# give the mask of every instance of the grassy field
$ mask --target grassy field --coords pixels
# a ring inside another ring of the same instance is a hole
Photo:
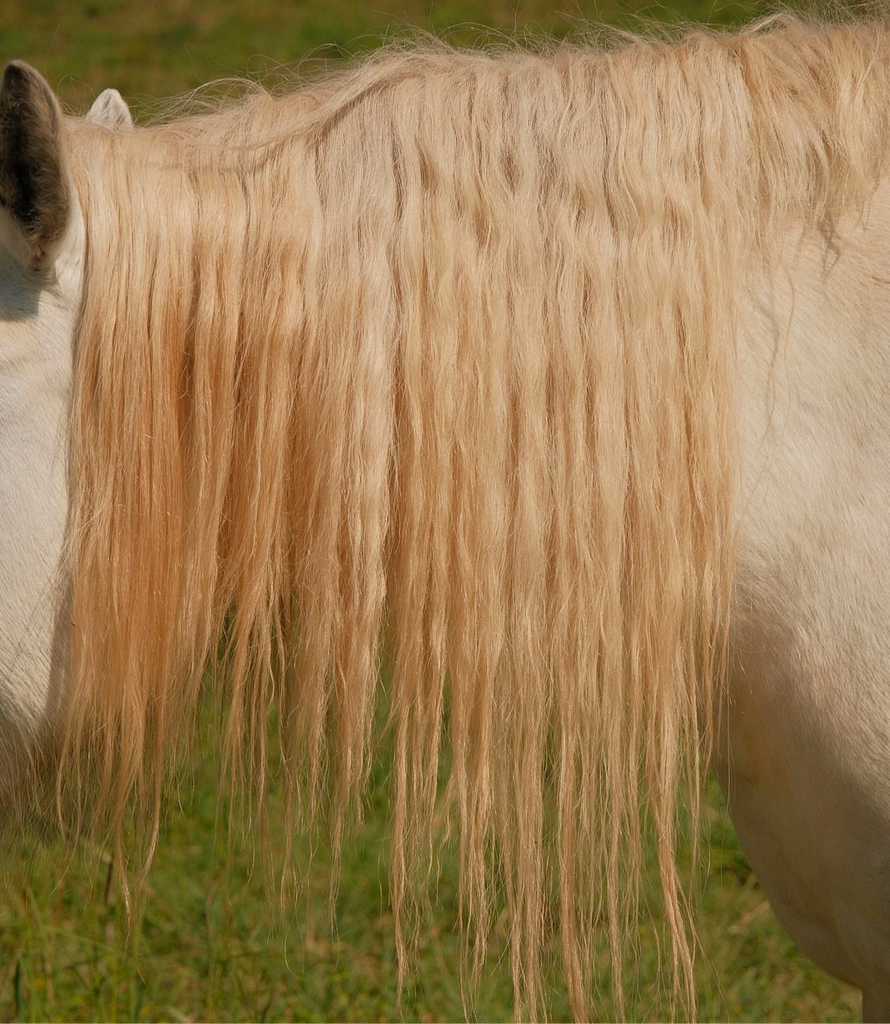
[[[229,854],[214,795],[217,771],[212,732],[195,749],[187,785],[166,810],[163,840],[135,929],[129,934],[114,884],[105,892],[103,873],[78,860],[63,878],[61,851],[26,840],[6,851],[0,907],[0,1020],[383,1020],[397,1018],[395,958],[387,891],[387,788],[384,768],[376,776],[365,823],[348,842],[336,907],[336,932],[328,915],[326,846],[320,841],[296,912],[284,923],[269,908],[254,847],[249,841]],[[564,3],[553,9],[543,0],[425,0],[200,0],[64,0],[0,1],[3,58],[25,58],[44,73],[70,108],[81,112],[99,90],[114,85],[142,111],[150,98],[178,93],[217,76],[246,73],[257,77],[308,55],[330,57],[361,51],[411,27],[435,31],[467,44],[484,40],[487,30],[581,35],[586,18],[639,28],[639,18],[734,23],[765,13],[766,4],[693,2],[660,6],[634,2]],[[707,1020],[855,1020],[859,994],[819,972],[798,953],[774,918],[737,845],[716,787],[707,810],[707,846],[712,875],[699,900],[702,949],[699,964],[700,1017]],[[459,975],[454,864],[444,859],[437,906],[423,934],[415,971],[401,1010],[405,1019],[449,1020],[463,1017]],[[508,972],[496,943],[474,1010],[480,1020],[509,1020],[513,1013]],[[653,988],[652,925],[640,927],[640,977],[628,1009],[633,1019],[664,1019],[669,1005]],[[552,1018],[564,1019],[569,1011],[555,970],[550,976]],[[609,1020],[616,1014],[605,973],[598,1015]],[[273,827],[270,843],[273,854],[282,842]],[[308,862],[308,840],[299,860]]]
[[[13,1020],[372,1021],[397,1019],[395,955],[387,893],[386,788],[382,772],[371,795],[367,822],[348,843],[336,905],[336,931],[331,931],[328,907],[328,857],[324,842],[318,846],[296,913],[284,923],[269,906],[252,843],[228,853],[213,794],[216,769],[210,751],[195,758],[193,787],[180,806],[169,806],[163,840],[136,927],[128,940],[125,914],[113,887],[105,893],[106,868],[80,860],[60,882],[60,851],[28,847],[7,852],[3,872],[10,885],[0,905],[0,1017]],[[702,949],[698,965],[699,1019],[713,1021],[850,1021],[858,1019],[859,994],[824,975],[803,958],[777,924],[738,847],[715,790],[705,819],[711,875],[698,903]],[[413,977],[403,1002],[403,1020],[462,1020],[454,863],[444,860],[436,907],[423,935]],[[627,1007],[630,1020],[666,1020],[670,1003],[654,986],[653,926],[645,921],[639,931],[639,975]],[[505,934],[499,929],[475,1006],[479,1021],[513,1019],[508,968],[500,959]],[[548,973],[551,1020],[569,1020],[567,1003],[555,968]],[[597,1019],[614,1020],[617,1014],[605,968]],[[299,852],[298,861],[307,863],[308,842]],[[281,844],[273,829],[272,850]]]

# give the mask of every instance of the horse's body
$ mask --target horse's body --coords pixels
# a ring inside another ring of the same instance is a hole
[[[759,260],[739,266],[728,257],[725,265],[740,271],[733,324],[738,326],[731,370],[734,417],[741,481],[733,495],[735,546],[729,690],[714,758],[742,844],[781,919],[802,948],[824,967],[864,989],[867,1010],[878,1019],[890,1002],[890,716],[890,401],[890,190],[881,173],[887,170],[882,159],[866,158],[848,138],[841,145],[821,123],[813,138],[823,131],[825,166],[820,168],[803,143],[795,155],[791,123],[783,126],[789,137],[775,148],[779,159],[787,158],[789,177],[799,173],[800,179],[784,198],[768,179],[765,191],[750,197],[752,205],[773,203],[775,216],[784,218],[780,236],[758,250]],[[71,714],[69,634],[71,617],[70,578],[58,567],[70,565],[65,535],[69,506],[74,504],[75,543],[89,532],[90,522],[108,511],[94,491],[85,499],[82,481],[69,477],[69,383],[71,376],[71,338],[75,332],[83,287],[86,246],[107,235],[107,225],[98,224],[94,198],[93,226],[81,212],[88,157],[82,143],[75,147],[73,176],[64,154],[58,111],[46,87],[33,72],[15,65],[7,73],[0,108],[0,163],[5,162],[7,178],[0,175],[0,191],[7,209],[0,288],[0,605],[0,783],[8,790],[15,785],[26,759],[62,729]],[[633,202],[608,210],[616,240],[605,265],[629,272],[638,253],[644,267],[647,254],[646,220],[632,226],[621,219],[646,210],[643,188]],[[91,116],[100,126],[89,130],[109,136],[102,119],[122,132],[105,152],[107,177],[140,174],[135,157],[128,155],[126,110],[106,97]],[[536,899],[522,887],[514,907],[531,916],[519,925],[520,938],[514,948],[514,970],[520,978],[527,967],[515,960],[534,945]],[[525,611],[520,601],[508,631],[519,652],[514,665],[534,674],[533,660],[522,661],[522,615],[535,622],[531,600]],[[80,397],[75,399],[75,428],[82,430],[89,417],[83,413],[83,391],[104,385],[98,364],[79,371],[87,380],[78,382]],[[408,172],[392,208],[400,217],[410,206],[413,187],[442,170],[427,165],[414,180]],[[509,830],[498,834],[517,878],[526,883],[525,871],[535,872],[534,854],[509,849]],[[462,825],[470,831],[491,812],[476,805],[473,786],[460,793]],[[678,205],[664,237],[675,239],[699,223],[697,209]],[[677,335],[695,349],[696,312],[670,307],[686,325]],[[68,183],[62,227],[42,210],[58,204],[59,182]],[[417,263],[398,280],[422,287],[424,248],[416,251]],[[648,778],[656,793],[667,780],[678,781],[679,773],[668,765],[663,776],[650,765]],[[396,827],[400,829],[423,802],[416,794],[397,810]],[[474,852],[485,851],[478,836],[470,841],[469,900],[472,908],[477,880],[472,869]],[[747,214],[743,211],[726,229],[730,237],[749,238]],[[423,627],[436,631],[436,605],[421,595]],[[832,200],[831,174],[861,182]],[[853,106],[860,101],[856,89],[868,92],[862,67],[851,70]],[[682,172],[720,190],[722,177],[686,167]],[[572,981],[573,934],[563,935],[567,966],[579,1006],[583,999]],[[681,300],[720,299],[720,280],[716,295],[690,286]],[[184,395],[200,376],[200,366],[190,363],[180,386]],[[220,601],[219,615],[248,597],[236,589]],[[527,729],[525,743],[541,739],[534,721],[528,725],[518,713],[516,729]],[[731,212],[738,200],[713,199],[702,184],[693,202],[727,202]],[[890,60],[890,51],[877,42],[879,32],[865,45],[875,47],[875,61]],[[413,656],[409,643],[395,658],[410,676]],[[630,564],[619,572],[626,586],[646,571]],[[221,549],[231,560],[238,556],[238,538],[228,536]],[[647,530],[647,507],[638,495],[635,523]],[[523,805],[505,829],[535,818]],[[807,174],[822,183],[811,190],[816,212],[809,218],[806,203],[811,187]],[[146,792],[132,763],[125,762],[137,794]],[[675,905],[670,870],[663,874],[669,908]],[[349,750],[353,741],[349,723],[336,719]],[[374,447],[364,434],[364,451],[373,476]],[[171,444],[211,444],[183,433]],[[622,252],[622,232],[626,230],[639,248]],[[681,251],[693,262],[710,252],[693,247]],[[571,723],[562,726],[564,743],[579,739]],[[703,369],[706,388],[717,388],[720,377]],[[708,556],[702,563],[707,573],[718,572],[720,562]],[[345,119],[360,93],[358,89],[337,115]],[[263,387],[261,369],[249,367],[255,389]],[[665,729],[679,744],[686,723]],[[73,565],[88,564],[90,552],[75,551]],[[491,765],[482,758],[478,786],[483,786]],[[163,313],[151,300],[145,307],[153,322]],[[29,159],[43,160],[41,173],[28,173]],[[406,734],[422,730],[423,726],[407,716]],[[571,449],[558,447],[558,428],[553,428],[559,455],[570,461]],[[419,658],[428,673],[436,648]],[[258,479],[250,501],[262,501],[262,481]],[[719,588],[695,591],[699,598],[719,596]],[[115,790],[113,779],[109,789],[111,803],[130,789]],[[75,464],[91,468],[83,452],[74,452]],[[560,819],[561,836],[573,834],[571,822]],[[402,752],[406,760],[418,756],[407,740]],[[744,87],[756,93],[750,64]],[[218,312],[204,304],[195,315],[216,316]],[[380,373],[380,367],[366,361],[361,373]],[[890,140],[873,142],[878,153],[890,149]],[[519,417],[513,424],[516,430],[535,429]],[[579,717],[592,711],[583,701],[574,708]],[[107,318],[123,317],[122,307],[104,311]],[[107,551],[114,570],[124,575],[131,567],[118,565]],[[392,516],[410,519],[410,507],[401,507]],[[467,743],[481,742],[478,721]],[[433,702],[434,734],[442,706]],[[352,542],[334,537],[333,557],[339,557],[337,546]],[[712,139],[715,148],[727,143],[717,130]],[[425,564],[415,572],[429,572],[434,579],[435,564]],[[630,471],[631,491],[644,478]],[[551,397],[569,393],[551,382]],[[409,710],[422,697],[415,694],[404,701]],[[433,216],[426,227],[449,228]],[[117,443],[115,438],[96,437],[97,445]],[[706,165],[711,156],[705,148],[696,155]],[[511,513],[524,523],[520,501]],[[362,505],[362,515],[373,519],[373,507]],[[651,694],[639,705],[645,711],[656,697]],[[205,490],[200,501],[212,503],[215,495]],[[600,627],[608,636],[606,605]],[[631,104],[625,112],[632,129],[634,109]],[[679,657],[672,666],[696,667]],[[723,172],[741,155],[729,154]],[[87,308],[87,325],[100,314]],[[436,544],[434,533],[417,550]],[[75,610],[79,604],[76,577],[73,581]],[[146,736],[161,728],[149,720]],[[706,461],[711,449],[702,448],[697,457]],[[595,733],[606,742],[617,741],[608,733]],[[412,383],[407,375],[403,391],[410,396]],[[560,559],[553,555],[553,572],[559,574]],[[116,720],[106,706],[106,727]],[[222,221],[215,228],[224,234],[230,225]],[[473,782],[473,758],[469,758],[468,778]],[[235,659],[236,678],[246,670]],[[605,772],[616,767],[605,754]],[[521,587],[524,576],[515,576],[512,586]],[[457,530],[457,547],[468,539]],[[350,528],[359,531],[362,522],[350,520]],[[620,173],[606,163],[605,175]],[[534,487],[534,477],[527,477],[523,486]],[[148,744],[142,733],[133,733],[140,743]],[[522,182],[521,167],[510,173]],[[710,498],[698,496],[709,512]],[[660,703],[652,718],[666,713]],[[571,906],[572,889],[562,892]],[[132,671],[123,657],[121,672]],[[524,775],[511,777],[520,788]],[[562,711],[574,706],[566,696]],[[72,124],[74,135],[87,129]],[[584,550],[576,557],[581,572]],[[16,126],[32,123],[30,133]],[[101,188],[101,182],[91,181],[89,189]],[[208,625],[205,643],[215,634]],[[199,430],[186,418],[187,430]],[[702,710],[691,704],[693,718]],[[86,658],[103,659],[87,650]],[[705,267],[702,280],[712,281]],[[344,785],[355,781],[347,772]],[[812,52],[822,54],[817,40]],[[200,579],[200,566],[190,570]],[[628,708],[638,698],[628,695]],[[340,187],[350,188],[346,175]],[[151,443],[164,444],[160,434]],[[227,512],[229,520],[242,511]],[[126,756],[123,746],[114,756]],[[717,479],[726,492],[726,479]],[[841,117],[838,133],[846,129]],[[616,705],[619,717],[624,701]],[[533,594],[532,572],[528,585]]]
[[[803,950],[828,970],[862,987],[879,1005],[865,1007],[875,1020],[885,1020],[890,974],[890,761],[887,756],[890,719],[887,679],[890,588],[887,559],[890,548],[890,485],[877,468],[890,460],[890,352],[887,233],[890,229],[890,191],[883,185],[875,194],[867,219],[852,231],[841,252],[828,258],[819,235],[791,251],[785,273],[766,279],[749,299],[738,375],[739,419],[744,461],[745,500],[740,504],[734,630],[735,668],[731,677],[727,751],[717,768],[740,840],[777,913]]]

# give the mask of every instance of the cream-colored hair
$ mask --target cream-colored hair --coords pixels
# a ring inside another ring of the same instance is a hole
[[[829,224],[837,210],[863,200],[885,163],[890,96],[890,50],[883,26],[809,27],[789,20],[736,36],[693,33],[675,44],[636,42],[611,51],[558,48],[547,54],[456,52],[437,46],[390,50],[280,99],[258,92],[219,111],[119,133],[83,122],[73,131],[72,160],[88,227],[86,289],[77,335],[71,447],[74,683],[66,763],[94,773],[102,818],[121,840],[122,822],[135,804],[157,834],[161,787],[171,754],[190,725],[210,663],[228,706],[226,752],[236,779],[265,784],[268,716],[276,709],[292,821],[331,799],[335,833],[367,780],[376,708],[383,689],[394,737],[392,898],[403,957],[432,860],[437,803],[442,798],[459,837],[460,887],[476,963],[485,947],[496,878],[507,896],[516,1000],[533,1018],[541,1011],[540,958],[548,921],[556,920],[573,1009],[586,1015],[595,929],[607,927],[619,986],[622,942],[637,909],[644,835],[653,829],[672,951],[667,959],[676,991],[693,1004],[689,922],[676,864],[679,793],[695,815],[721,693],[730,605],[735,423],[731,387],[738,294],[751,262],[770,258],[789,223]]]

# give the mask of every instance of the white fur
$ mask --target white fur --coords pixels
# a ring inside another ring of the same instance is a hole
[[[872,1003],[890,1004],[890,249],[890,189],[884,185],[862,223],[842,225],[837,250],[827,253],[819,236],[789,242],[782,266],[752,283],[738,376],[739,434],[743,451],[743,494],[739,523],[737,595],[734,623],[736,661],[728,720],[729,757],[717,766],[741,842],[780,919],[803,950],[822,966],[866,990]]]
[[[102,124],[112,128],[121,129],[133,128],[133,120],[129,108],[119,92],[115,89],[110,88],[103,91],[93,103],[87,115],[87,120],[93,123]]]
[[[68,500],[66,474],[67,417],[71,366],[71,342],[81,285],[84,236],[79,207],[74,203],[65,237],[49,267],[35,271],[7,248],[0,250],[0,783],[0,794],[13,784],[31,747],[55,716],[64,678],[63,651],[53,649],[58,616],[64,614],[64,583],[59,570]]]

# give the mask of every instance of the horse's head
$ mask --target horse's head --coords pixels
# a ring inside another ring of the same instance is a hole
[[[14,62],[6,67],[0,89],[0,809],[30,756],[55,729],[64,701],[68,620],[63,547],[68,506],[67,453],[72,344],[81,291],[85,237],[81,212],[66,155],[66,125],[59,103],[42,77],[25,63]],[[126,124],[130,116],[118,94],[109,91],[98,98],[89,116],[112,125]]]

